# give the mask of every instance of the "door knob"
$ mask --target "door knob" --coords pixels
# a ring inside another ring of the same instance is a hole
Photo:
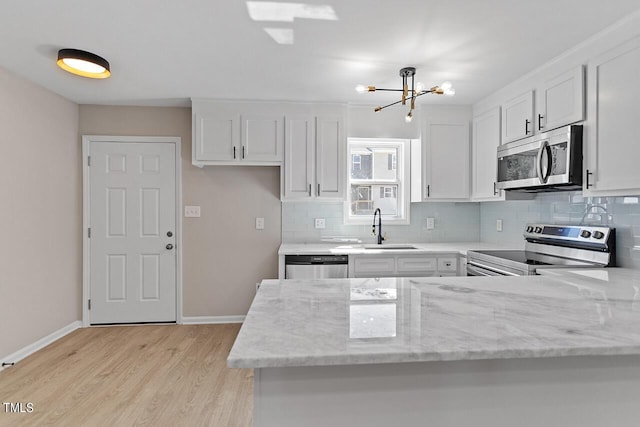
[[[165,234],[169,237],[172,237],[173,235],[174,234],[170,231],[169,231]]]
[[[169,244],[166,245],[166,249],[168,250],[172,250],[174,246],[173,245],[169,243]]]

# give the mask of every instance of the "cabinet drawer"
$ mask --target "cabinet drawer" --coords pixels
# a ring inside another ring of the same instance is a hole
[[[438,258],[438,271],[442,272],[453,271],[453,272],[457,271],[457,259],[455,258]]]
[[[436,258],[414,257],[398,257],[397,262],[397,269],[398,273],[404,273],[431,272],[436,270]]]
[[[354,264],[354,272],[356,273],[356,277],[360,274],[369,274],[373,273],[392,274],[395,272],[395,257],[386,257],[382,258],[378,257],[368,257],[366,258],[356,258]]]

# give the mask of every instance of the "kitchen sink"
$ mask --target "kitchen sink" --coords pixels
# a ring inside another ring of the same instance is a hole
[[[380,245],[374,244],[371,244],[367,245],[363,245],[364,249],[369,250],[414,250],[418,249],[417,247],[410,245],[396,245],[390,244],[386,245],[384,244]]]

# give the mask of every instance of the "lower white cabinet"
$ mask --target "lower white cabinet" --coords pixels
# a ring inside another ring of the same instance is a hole
[[[443,276],[454,276],[458,275],[459,262],[459,257],[455,255],[440,256],[436,255],[374,255],[349,255],[349,277],[361,278],[372,277],[420,277]]]

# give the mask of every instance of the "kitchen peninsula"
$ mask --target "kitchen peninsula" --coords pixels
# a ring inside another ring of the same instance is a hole
[[[254,401],[255,426],[419,425],[444,426],[637,425],[637,398],[640,393],[640,274],[626,269],[587,270],[553,271],[549,276],[480,278],[476,277],[351,279],[304,281],[263,281],[227,361],[230,367],[255,368]]]

